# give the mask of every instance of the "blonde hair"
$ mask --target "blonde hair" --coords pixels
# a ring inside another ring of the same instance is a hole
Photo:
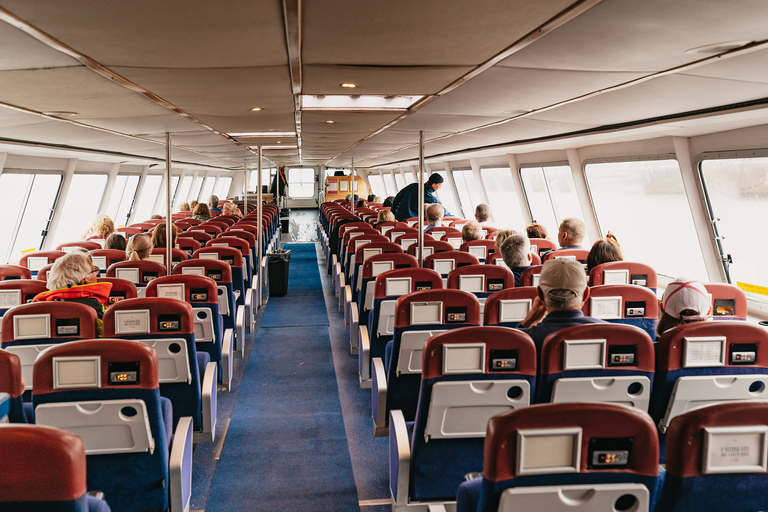
[[[395,221],[395,218],[393,213],[389,210],[380,210],[377,217],[377,221],[378,223],[385,222],[391,222]]]
[[[499,252],[502,244],[508,238],[513,235],[517,234],[516,230],[512,229],[499,229],[496,235],[494,248],[495,252]]]
[[[104,214],[99,214],[96,218],[93,225],[93,230],[94,234],[101,238],[105,238],[116,230],[113,222],[108,215]]]
[[[181,211],[191,211],[191,209],[189,203],[185,202],[183,202],[178,206],[180,212]]]
[[[136,234],[129,239],[126,248],[126,256],[128,260],[143,260],[148,258],[152,251],[153,245],[149,236],[145,234]]]
[[[47,286],[48,290],[55,290],[69,287],[79,285],[83,279],[92,271],[92,265],[88,254],[78,251],[73,251],[57,259],[48,273]]]
[[[232,202],[228,202],[223,205],[223,214],[233,215],[242,218],[242,213],[238,207]]]

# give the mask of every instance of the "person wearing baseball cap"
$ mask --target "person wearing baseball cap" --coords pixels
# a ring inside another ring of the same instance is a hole
[[[678,278],[667,286],[662,298],[660,310],[660,319],[657,326],[657,336],[672,328],[687,323],[707,320],[711,312],[711,298],[707,290],[700,282],[685,278]]]
[[[418,216],[418,183],[412,183],[398,192],[393,201],[391,206],[391,210],[394,214],[397,221],[404,221],[409,218]],[[435,194],[441,188],[444,181],[443,177],[437,173],[432,173],[425,184],[424,203],[437,203],[444,207],[444,216],[452,216],[450,214]]]
[[[581,308],[583,304],[589,297],[586,274],[581,263],[572,259],[556,258],[544,262],[540,276],[538,288],[538,296],[533,302],[530,312],[523,321],[518,324],[518,328],[530,335],[540,352],[544,339],[550,334],[566,327],[591,323],[602,323],[604,321],[583,315]]]

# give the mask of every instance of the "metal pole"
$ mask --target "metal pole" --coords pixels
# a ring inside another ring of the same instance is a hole
[[[354,156],[351,163],[351,176],[350,187],[352,194],[352,198],[351,202],[352,204],[351,213],[354,214],[355,212],[355,194],[354,190],[355,178],[355,174]]]
[[[172,216],[171,193],[171,136],[170,132],[166,132],[166,253],[165,257],[166,269],[166,275],[171,275],[172,265],[172,251],[173,247],[172,228]]]
[[[262,205],[262,147],[258,145],[257,152],[257,214],[258,220],[257,255],[257,301],[258,307],[264,304],[263,297],[263,268],[262,264],[263,254],[263,231],[262,214],[263,210]]]
[[[247,163],[248,162],[244,161],[244,193],[243,198],[244,196],[243,202],[244,200],[243,207],[243,216],[247,215],[248,195],[248,187],[249,175],[248,170]]]
[[[423,225],[424,219],[424,201],[425,197],[424,176],[424,131],[419,131],[419,172],[418,221],[418,254],[419,266],[423,268],[424,258],[424,229]]]

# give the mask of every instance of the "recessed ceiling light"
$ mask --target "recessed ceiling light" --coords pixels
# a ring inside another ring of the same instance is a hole
[[[250,109],[253,112],[257,112],[262,110],[262,108],[260,107],[254,107]]]
[[[353,83],[343,83],[339,86],[346,88],[353,88],[357,87],[357,85]]]
[[[690,49],[684,53],[688,54],[696,53],[701,54],[714,54],[721,53],[741,48],[752,43],[753,41],[742,40],[744,41],[731,41],[711,44]]]
[[[334,124],[336,122],[332,120],[327,120],[326,123],[330,124]]]

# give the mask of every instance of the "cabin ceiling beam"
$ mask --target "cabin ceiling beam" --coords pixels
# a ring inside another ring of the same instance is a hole
[[[283,0],[283,6],[286,40],[286,44],[294,105],[294,119],[297,138],[297,143],[299,154],[299,164],[301,164],[302,146],[302,136],[301,101],[300,97],[302,93],[302,65],[301,50],[302,46],[301,25],[301,0]]]

